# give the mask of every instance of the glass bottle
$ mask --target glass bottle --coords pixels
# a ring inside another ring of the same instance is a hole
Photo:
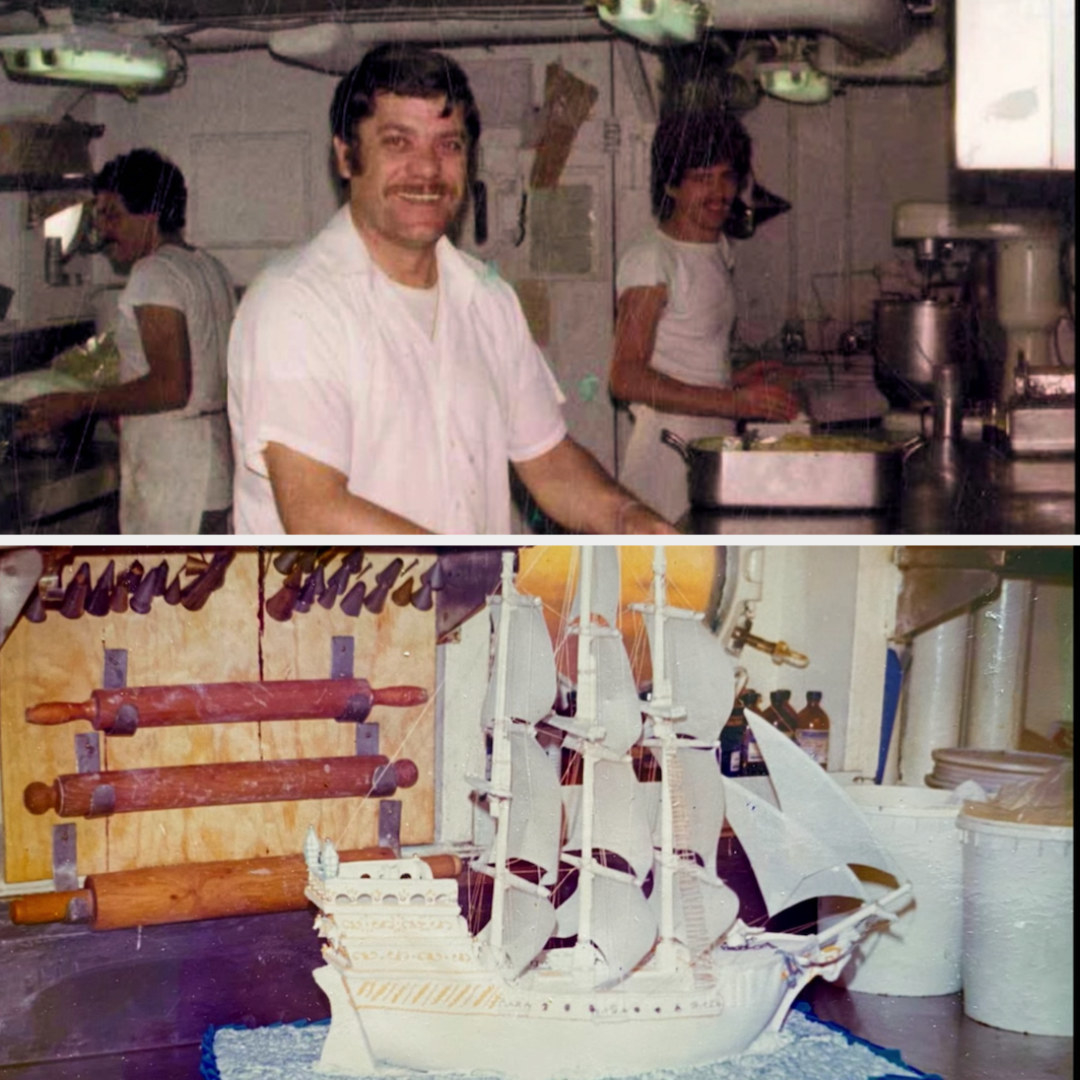
[[[791,690],[775,690],[770,693],[770,704],[762,714],[767,721],[788,737],[794,739],[797,728],[797,714],[790,704]]]
[[[768,770],[756,740],[748,724],[745,728],[742,759],[742,776],[748,776],[767,775]],[[743,710],[745,721],[745,710],[749,709],[761,715],[760,694],[753,690],[745,690],[739,699]]]
[[[743,775],[744,753],[744,745],[747,733],[747,724],[741,694],[736,699],[728,719],[720,734],[720,763],[721,773],[726,776],[735,777]]]
[[[827,714],[821,705],[822,695],[821,691],[807,691],[807,705],[797,715],[796,741],[810,757],[824,768],[827,768],[830,720]]]

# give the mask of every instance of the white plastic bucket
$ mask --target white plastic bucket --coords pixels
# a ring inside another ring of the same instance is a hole
[[[1000,1029],[1043,1035],[1071,1036],[1073,1032],[1073,828],[997,821],[961,813],[957,820],[962,840],[963,887],[964,891],[962,965],[964,1012],[973,1019]]]
[[[890,854],[913,887],[913,899],[890,926],[867,937],[841,975],[840,982],[855,991],[902,996],[928,996],[955,993],[961,989],[962,908],[961,887],[961,843],[956,823],[960,806],[952,792],[927,788],[852,784],[843,788],[864,814],[876,838]],[[819,902],[819,922],[823,927],[853,906],[852,901],[824,897]],[[858,868],[857,872],[871,900],[893,887],[892,880]]]

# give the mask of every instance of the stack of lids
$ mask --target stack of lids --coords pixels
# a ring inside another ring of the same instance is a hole
[[[1058,755],[1008,750],[983,750],[971,748],[947,748],[931,750],[935,768],[924,778],[928,787],[940,789],[954,789],[967,779],[977,782],[989,796],[994,796],[1003,785],[1034,779],[1050,772],[1061,765],[1064,759]]]

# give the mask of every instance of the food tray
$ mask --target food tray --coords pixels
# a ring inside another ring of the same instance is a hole
[[[710,509],[742,508],[747,509],[881,510],[899,504],[904,446],[876,451],[796,451],[723,449],[716,452],[716,475],[709,476],[713,469],[690,469],[690,501],[695,506]]]

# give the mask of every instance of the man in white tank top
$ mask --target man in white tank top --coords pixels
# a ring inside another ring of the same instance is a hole
[[[733,257],[724,229],[733,201],[750,173],[751,140],[739,121],[725,112],[671,112],[659,122],[652,145],[652,199],[657,229],[631,247],[620,260],[616,283],[618,306],[610,385],[614,397],[629,405],[635,422],[619,476],[621,482],[670,520],[678,520],[688,508],[686,468],[680,453],[660,442],[665,427],[687,440],[734,433],[738,418],[788,420],[796,414],[799,405],[784,386],[766,380],[773,372],[760,366],[732,377],[729,349],[736,312],[732,279]]]

